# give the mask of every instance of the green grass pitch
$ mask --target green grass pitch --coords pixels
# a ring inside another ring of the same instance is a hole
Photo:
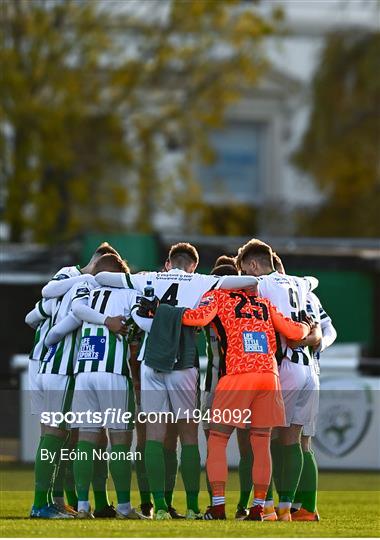
[[[318,523],[272,523],[236,522],[233,518],[237,499],[238,479],[236,472],[230,472],[227,499],[228,520],[224,522],[193,522],[189,521],[149,522],[124,521],[112,519],[100,520],[29,520],[28,515],[32,503],[33,473],[30,467],[3,465],[0,471],[1,487],[0,504],[0,529],[2,537],[251,537],[379,537],[380,527],[380,475],[375,473],[322,473],[320,477],[320,489],[318,505],[322,520]],[[175,505],[179,511],[184,511],[184,491],[179,477],[175,498]],[[203,490],[200,498],[202,510],[206,507],[208,500],[207,492]],[[132,497],[132,504],[138,505],[138,495],[135,482]],[[115,495],[111,490],[111,499],[115,500]]]

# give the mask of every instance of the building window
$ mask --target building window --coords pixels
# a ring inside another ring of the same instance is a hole
[[[202,166],[200,170],[200,178],[204,191],[205,198],[208,202],[223,203],[227,201],[236,202],[243,202],[251,204],[258,202],[264,183],[264,161],[266,124],[262,122],[231,122],[222,130],[215,131],[211,137],[211,144],[215,152],[215,162],[209,166]]]

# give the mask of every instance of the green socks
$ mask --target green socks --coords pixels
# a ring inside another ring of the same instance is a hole
[[[200,462],[200,457],[198,445],[183,445],[181,452],[181,472],[186,492],[187,508],[194,511],[195,513],[199,513],[198,499],[200,488],[200,475],[201,471]]]
[[[60,459],[60,456],[57,456],[56,463],[55,474],[53,482],[53,499],[63,499],[64,495],[64,480],[66,472],[66,466],[67,462]]]
[[[272,474],[272,475],[266,498],[267,501],[273,500],[273,482],[279,496],[281,495],[281,477],[282,473],[283,453],[283,445],[281,445],[278,439],[271,440]]]
[[[76,488],[77,486],[78,501],[89,501],[89,490],[93,475],[94,464],[93,457],[93,452],[96,447],[94,443],[87,441],[79,441],[77,444],[77,456],[74,462],[74,468],[73,466]]]
[[[173,490],[176,476],[177,464],[176,452],[167,450],[165,451],[161,442],[148,440],[145,447],[145,460],[146,472],[149,479],[150,489],[153,495],[155,508],[156,512],[161,509],[167,511],[168,505],[171,504]],[[199,450],[197,445],[183,445],[181,453],[181,471],[186,492],[187,502],[187,508],[199,514],[198,498],[200,487],[200,459]]]
[[[76,510],[78,503],[78,498],[76,492],[74,476],[73,467],[74,463],[71,459],[65,462],[66,463],[64,483],[64,489],[66,496],[68,504]]]
[[[40,440],[40,444],[37,451],[35,462],[35,488],[34,505],[36,508],[40,508],[48,504],[48,493],[52,484],[57,464],[57,458],[60,457],[60,452],[65,441],[64,439],[51,434],[45,434]],[[49,459],[41,459],[46,457]]]
[[[176,450],[171,450],[164,448],[165,472],[165,500],[168,507],[172,506],[173,493],[175,486],[177,474],[178,466],[177,454]]]
[[[111,452],[119,454],[117,458],[110,461],[110,470],[117,495],[118,504],[124,504],[130,502],[131,472],[131,463],[129,459],[124,459],[123,454],[127,455],[131,447],[124,444],[120,444],[111,446]]]
[[[268,488],[266,497],[266,501],[273,501],[273,481],[272,476]]]
[[[141,504],[149,504],[151,501],[150,491],[149,484],[146,471],[145,462],[145,447],[144,446],[140,447],[136,447],[136,452],[140,452],[141,456],[141,459],[136,459],[135,464],[138,486],[140,494]]]
[[[280,502],[285,502],[292,503],[299,483],[303,465],[303,455],[300,443],[290,445],[286,445],[282,446],[283,462],[282,468]]]
[[[248,452],[247,454],[241,455],[238,468],[240,485],[240,498],[238,503],[238,507],[243,508],[248,508],[248,503],[252,488],[252,476],[253,456],[252,452]]]
[[[54,501],[60,500],[64,503],[64,492],[65,492],[68,504],[75,509],[78,503],[78,499],[76,494],[74,477],[73,472],[73,460],[69,459],[70,460],[61,460],[57,461],[56,473],[53,484],[52,496]],[[67,443],[63,446],[69,450],[73,447],[67,446]]]
[[[109,502],[107,490],[108,468],[108,461],[106,460],[95,457],[93,466],[92,485],[94,494],[95,506],[95,511],[100,511],[109,506]],[[97,449],[103,451],[107,448],[103,446],[97,446]]]
[[[303,457],[304,459],[301,477],[300,478],[298,488],[295,497],[295,502],[301,503],[303,508],[310,512],[316,512],[318,477],[318,468],[313,451],[309,452],[303,452]]]
[[[146,471],[149,482],[150,490],[153,496],[154,501],[155,511],[162,510],[167,511],[168,509],[164,496],[165,486],[165,464],[163,443],[152,440],[147,440],[145,447],[145,463]]]

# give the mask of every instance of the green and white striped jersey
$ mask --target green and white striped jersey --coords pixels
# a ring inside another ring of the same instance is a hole
[[[35,333],[33,347],[29,355],[29,359],[35,361],[41,361],[46,354],[47,348],[44,344],[45,338],[52,325],[52,310],[54,301],[50,299],[41,299],[35,304],[35,309],[39,312],[41,316],[41,320],[36,328]]]
[[[39,373],[44,374],[57,374],[72,375],[74,372],[74,365],[78,350],[80,339],[80,327],[78,329],[68,334],[59,342],[49,348],[40,365]],[[68,315],[71,309],[71,304],[74,298],[78,297],[85,284],[87,292],[88,283],[84,281],[74,285],[62,298],[53,299],[52,317],[53,325],[59,322]]]
[[[81,340],[75,368],[75,373],[89,372],[105,372],[119,374],[129,376],[128,360],[128,337],[117,336],[113,333],[105,326],[90,323],[83,321]],[[136,304],[136,291],[107,287],[101,287],[88,292],[88,305],[100,313],[111,317],[120,315],[124,315],[127,319],[131,316],[132,309]]]

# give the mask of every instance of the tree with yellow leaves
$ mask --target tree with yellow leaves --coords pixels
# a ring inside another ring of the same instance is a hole
[[[30,239],[42,242],[64,241],[82,233],[98,230],[122,230],[124,212],[132,214],[131,229],[150,233],[154,228],[154,216],[158,209],[172,207],[188,211],[198,204],[199,191],[193,171],[193,161],[209,156],[208,133],[221,125],[226,107],[239,98],[244,87],[255,84],[266,67],[265,57],[261,47],[262,39],[273,31],[279,14],[275,13],[267,20],[258,14],[254,4],[244,6],[236,0],[146,0],[122,2],[82,0],[3,0],[0,16],[1,43],[0,48],[0,145],[2,156],[1,174],[4,186],[5,208],[3,219],[9,226],[11,241]],[[183,155],[174,171],[167,172],[162,166],[162,157],[173,140],[182,147]]]

